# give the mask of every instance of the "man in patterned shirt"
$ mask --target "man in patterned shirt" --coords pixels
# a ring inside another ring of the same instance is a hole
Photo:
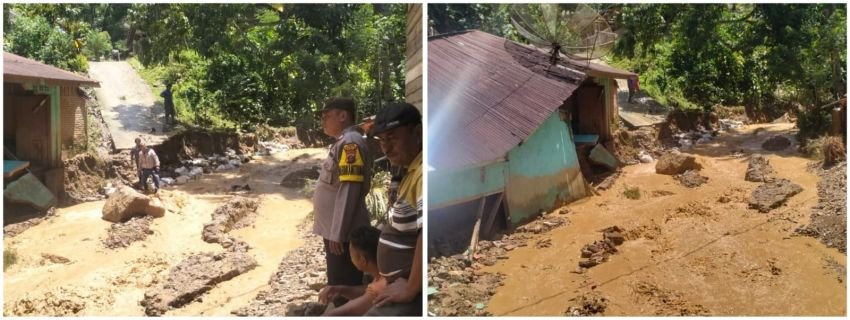
[[[374,306],[367,312],[366,316],[422,316],[422,204],[422,131],[421,114],[413,105],[406,103],[396,103],[388,106],[377,114],[370,134],[377,136],[381,148],[392,165],[406,168],[406,173],[400,184],[397,198],[391,207],[388,216],[388,223],[383,227],[378,246],[378,272],[386,279],[387,287],[378,293]]]

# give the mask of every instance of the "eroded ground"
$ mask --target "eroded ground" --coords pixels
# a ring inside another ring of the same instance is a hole
[[[290,160],[308,153],[306,166],[325,155],[323,149],[300,149],[258,158],[234,171],[204,175],[186,184],[161,190],[159,196],[168,211],[164,217],[151,220],[149,228],[152,232],[143,239],[131,243],[125,248],[108,249],[102,242],[107,236],[110,223],[100,218],[104,201],[89,202],[57,210],[54,216],[14,237],[4,237],[4,250],[15,250],[19,260],[4,271],[4,315],[85,315],[144,316],[144,308],[139,304],[147,290],[162,284],[172,268],[191,255],[202,252],[220,252],[224,250],[219,244],[203,242],[202,235],[204,224],[211,222],[211,213],[236,194],[261,200],[252,226],[230,231],[230,235],[249,244],[249,253],[258,263],[257,267],[230,280],[218,284],[199,299],[180,308],[168,311],[164,315],[208,315],[227,316],[234,310],[249,304],[260,291],[268,287],[269,278],[277,271],[282,258],[289,252],[301,245],[303,240],[297,228],[313,208],[310,201],[294,189],[280,187],[279,183],[284,175],[294,169]],[[232,186],[250,184],[251,191],[232,192]]]
[[[703,165],[700,175],[710,178],[705,184],[688,189],[672,177],[655,173],[655,162],[628,166],[614,185],[600,195],[578,201],[550,214],[568,218],[569,223],[545,233],[533,234],[527,245],[513,248],[491,266],[478,264],[479,272],[504,274],[502,284],[489,301],[470,301],[493,315],[605,315],[609,316],[702,315],[786,315],[837,316],[846,314],[846,255],[814,238],[796,234],[795,230],[810,223],[812,208],[818,204],[817,170],[807,169],[813,162],[798,155],[793,147],[780,151],[764,151],[761,143],[774,135],[792,136],[793,124],[772,124],[745,127],[690,150]],[[789,199],[783,206],[764,213],[747,207],[751,192],[762,183],[744,181],[748,159],[751,154],[765,154],[777,176],[799,184],[803,190]],[[625,240],[604,262],[589,268],[579,268],[583,247],[603,239],[602,230],[614,226],[622,228]],[[635,200],[624,197],[626,186],[640,188],[640,198]],[[545,246],[533,245],[545,241]]]

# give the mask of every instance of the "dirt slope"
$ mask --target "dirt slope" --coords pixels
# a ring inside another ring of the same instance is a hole
[[[529,243],[550,239],[551,246],[543,248],[532,246],[518,248],[508,253],[509,258],[482,270],[488,272],[502,272],[505,276],[504,285],[498,289],[485,308],[495,315],[562,315],[570,306],[575,310],[591,296],[596,301],[607,301],[602,315],[626,316],[683,315],[846,315],[846,255],[809,237],[793,235],[796,228],[808,224],[811,208],[817,204],[817,175],[805,169],[810,161],[801,157],[790,148],[779,152],[767,152],[760,148],[761,143],[773,135],[791,136],[794,124],[753,125],[723,136],[710,144],[697,146],[693,151],[705,168],[699,174],[709,177],[708,183],[696,188],[687,188],[674,181],[674,177],[655,174],[654,163],[629,166],[613,187],[600,195],[568,205],[570,225],[534,237]],[[802,186],[803,190],[784,205],[765,214],[747,207],[747,199],[759,183],[744,181],[748,158],[731,156],[732,151],[743,149],[746,154],[764,153],[779,176]],[[625,230],[626,240],[608,261],[582,272],[578,270],[582,246],[603,238],[600,230],[616,225]],[[627,199],[623,194],[626,185],[640,187],[640,200]]]

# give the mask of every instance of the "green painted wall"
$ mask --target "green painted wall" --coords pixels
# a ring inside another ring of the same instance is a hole
[[[541,125],[524,143],[510,151],[508,155],[508,174],[506,190],[506,195],[511,223],[515,225],[533,217],[541,210],[548,211],[558,206],[586,196],[587,192],[584,181],[581,175],[574,142],[571,137],[571,131],[567,123],[561,120],[557,111],[545,120]]]
[[[497,192],[503,189],[505,184],[505,174],[506,162],[498,162],[483,167],[484,172],[482,180],[482,167],[476,167],[453,170],[437,170],[428,172],[428,199],[429,207],[437,208],[446,205],[453,204],[479,196],[490,194]]]

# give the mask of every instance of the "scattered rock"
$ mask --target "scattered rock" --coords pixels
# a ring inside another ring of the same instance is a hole
[[[765,213],[784,204],[787,199],[803,191],[802,187],[786,179],[779,179],[772,182],[762,184],[753,191],[749,203],[750,208],[758,209],[760,212]]]
[[[660,174],[671,175],[682,174],[689,170],[701,170],[702,166],[697,162],[695,157],[689,155],[670,153],[668,153],[661,156],[656,165],[656,173]]]
[[[760,155],[755,155],[749,159],[748,166],[745,177],[745,181],[758,182],[770,182],[775,179],[773,176],[775,173],[774,169],[770,166],[769,161],[764,156]]]
[[[163,316],[169,309],[181,307],[197,299],[220,283],[231,279],[256,267],[258,263],[245,252],[237,251],[227,251],[218,254],[210,253],[203,253],[190,256],[171,270],[168,277],[163,285],[147,291],[140,303],[144,308],[146,316]]]
[[[701,176],[698,171],[694,170],[689,170],[684,173],[675,176],[676,180],[684,186],[689,188],[693,188],[698,187],[708,182],[709,178],[704,176]]]
[[[578,264],[580,268],[590,268],[607,261],[609,256],[618,252],[616,246],[622,244],[625,240],[622,229],[616,226],[614,226],[601,230],[603,234],[603,240],[593,242],[582,247],[580,251],[582,259]]]
[[[278,268],[269,281],[269,289],[261,291],[248,305],[231,311],[231,314],[239,316],[282,316],[291,315],[312,316],[319,307],[315,303],[318,299],[318,292],[315,288],[317,284],[327,284],[325,273],[325,259],[323,246],[321,238],[311,234],[302,226],[301,230],[304,241],[304,245],[288,253],[281,261]],[[307,274],[303,270],[316,270]]]
[[[104,205],[102,212],[102,219],[115,223],[126,221],[134,216],[145,215],[150,202],[150,198],[127,186],[119,186],[116,192],[111,195]]]
[[[787,138],[783,136],[773,136],[767,140],[762,144],[762,148],[769,151],[779,151],[783,150],[787,148],[791,145],[791,141]]]
[[[185,184],[189,182],[190,178],[190,177],[184,175],[176,178],[175,179],[174,184],[179,185]]]
[[[502,285],[503,275],[484,272],[473,269],[467,260],[461,255],[459,256],[432,258],[428,265],[429,291],[434,293],[428,295],[428,304],[429,314],[440,316],[486,316],[491,315],[485,310],[491,296],[495,293],[495,289]],[[479,245],[488,249],[499,247],[494,243],[492,247],[485,245]]]
[[[281,182],[281,186],[289,188],[302,188],[306,183],[307,179],[313,180],[317,180],[319,177],[319,171],[314,168],[307,168],[291,172],[284,177]]]
[[[150,229],[150,225],[153,219],[151,216],[136,216],[125,222],[112,224],[108,231],[107,238],[101,241],[105,247],[110,249],[123,248],[127,247],[137,241],[144,240],[154,232]]]
[[[595,292],[589,292],[580,295],[572,299],[569,300],[575,303],[568,307],[564,314],[566,316],[599,316],[604,315],[604,312],[608,304],[608,299]]]
[[[846,185],[846,162],[842,162],[828,169],[819,169],[818,173],[821,178],[817,185],[819,201],[813,209],[810,224],[796,229],[795,233],[816,238],[829,247],[836,248],[842,253],[846,253],[847,220],[846,215],[847,192]]]

